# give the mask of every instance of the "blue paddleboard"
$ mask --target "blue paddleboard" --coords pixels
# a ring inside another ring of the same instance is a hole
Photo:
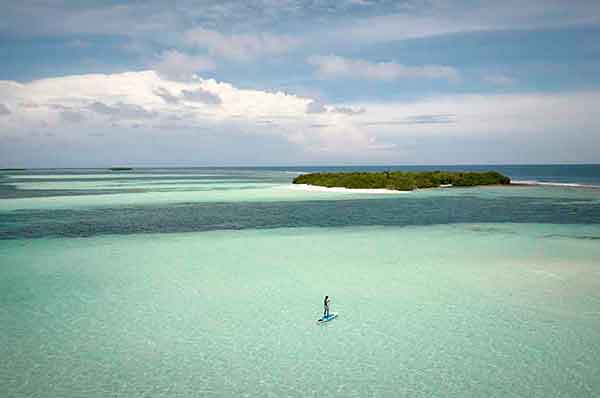
[[[317,322],[319,324],[328,322],[333,320],[338,317],[338,313],[330,313],[329,316],[318,319]]]

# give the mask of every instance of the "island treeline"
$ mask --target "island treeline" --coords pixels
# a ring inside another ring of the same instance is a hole
[[[408,191],[420,188],[431,188],[450,185],[460,187],[466,187],[484,185],[501,185],[510,184],[510,178],[494,171],[480,172],[446,172],[442,171],[408,172],[396,171],[392,172],[361,172],[339,173],[313,173],[300,175],[293,180],[293,184],[306,184],[327,187],[340,187],[354,189],[384,189],[404,191]]]

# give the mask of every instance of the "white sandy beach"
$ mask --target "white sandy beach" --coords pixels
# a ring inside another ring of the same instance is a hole
[[[290,189],[302,191],[313,192],[347,193],[377,194],[407,194],[413,191],[402,191],[383,189],[353,189],[341,187],[325,187],[306,184],[291,184],[287,187]]]

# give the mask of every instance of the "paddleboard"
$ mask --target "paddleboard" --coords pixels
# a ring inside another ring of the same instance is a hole
[[[333,320],[338,316],[338,313],[337,313],[333,312],[335,313],[330,313],[329,316],[321,318],[317,320],[317,323],[320,324],[332,321]]]

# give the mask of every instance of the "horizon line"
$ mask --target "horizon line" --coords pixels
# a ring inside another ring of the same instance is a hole
[[[102,170],[114,168],[147,169],[185,169],[202,168],[206,169],[217,168],[226,168],[230,169],[243,168],[282,168],[291,167],[295,168],[310,167],[312,168],[317,167],[419,167],[440,166],[445,167],[449,166],[453,167],[460,166],[600,166],[600,162],[596,163],[558,162],[556,163],[466,163],[414,164],[416,163],[396,164],[387,163],[375,164],[319,164],[313,165],[305,164],[283,165],[218,165],[196,166],[161,166],[157,165],[151,166],[134,166],[130,165],[86,167],[0,167],[0,171],[54,170]],[[124,172],[130,170],[120,170]]]

